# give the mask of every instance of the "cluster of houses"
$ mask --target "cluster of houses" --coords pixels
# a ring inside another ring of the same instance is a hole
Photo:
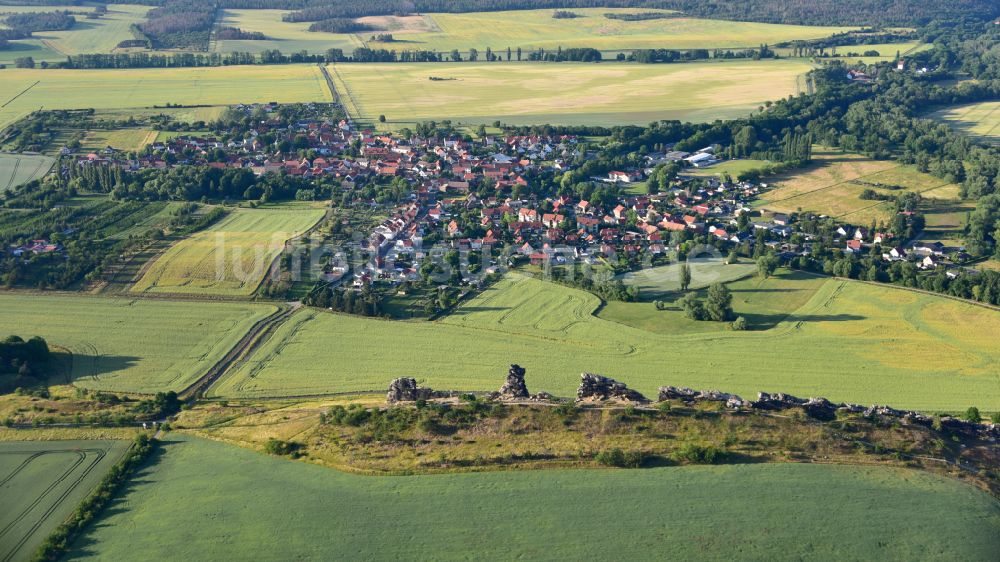
[[[44,239],[37,239],[22,245],[14,245],[9,248],[9,253],[15,257],[28,257],[32,255],[47,254],[62,251],[61,245]]]

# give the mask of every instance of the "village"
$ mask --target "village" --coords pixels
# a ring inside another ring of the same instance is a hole
[[[641,155],[641,164],[589,177],[585,188],[559,185],[561,176],[599,158],[598,147],[573,135],[481,135],[478,139],[455,130],[419,136],[408,130],[399,135],[357,129],[330,104],[297,105],[290,119],[279,104],[234,105],[233,113],[268,117],[223,140],[214,136],[185,134],[153,143],[137,154],[112,149],[76,155],[66,148],[62,152],[78,166],[109,166],[131,171],[189,166],[251,170],[256,177],[273,174],[329,183],[342,200],[367,208],[377,207],[386,217],[368,233],[361,245],[371,258],[363,269],[352,271],[355,288],[377,281],[395,284],[420,279],[421,263],[435,244],[461,253],[507,248],[509,265],[519,261],[542,267],[582,263],[631,268],[683,259],[694,246],[713,246],[723,255],[732,251],[748,257],[771,251],[785,263],[808,260],[820,243],[837,256],[875,257],[886,262],[906,262],[924,270],[944,269],[951,278],[976,271],[958,267],[970,257],[961,249],[906,239],[886,224],[879,228],[839,223],[826,217],[769,212],[755,203],[769,187],[767,183],[739,181],[727,176],[689,176],[685,170],[710,167],[722,160],[715,145],[690,153],[668,147]],[[360,197],[365,186],[402,187],[402,196],[372,200]],[[59,247],[42,239],[11,249],[19,255],[58,251]],[[492,253],[489,262],[460,278],[464,285],[497,271]],[[650,180],[669,164],[676,170],[665,187],[650,188]],[[347,269],[328,266],[324,280],[340,283]],[[895,223],[897,231],[905,228],[907,217]]]

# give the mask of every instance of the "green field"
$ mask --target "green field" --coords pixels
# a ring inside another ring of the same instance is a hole
[[[267,273],[272,263],[284,247],[286,241],[307,231],[323,217],[324,211],[315,209],[277,210],[256,210],[242,209],[234,212],[213,226],[177,243],[158,258],[132,288],[132,292],[173,293],[248,296],[255,291]]]
[[[593,8],[571,10],[582,17],[571,19],[552,19],[552,10],[527,10],[462,13],[434,13],[411,16],[387,16],[360,18],[361,22],[392,33],[395,39],[393,43],[366,42],[374,32],[351,34],[314,33],[308,31],[309,23],[289,23],[281,21],[281,16],[287,12],[279,10],[226,10],[222,24],[265,33],[270,41],[221,41],[214,49],[221,52],[272,49],[290,52],[304,49],[315,53],[331,48],[341,48],[348,52],[363,44],[376,48],[443,51],[493,48],[497,51],[520,47],[526,51],[543,48],[591,47],[607,51],[647,48],[669,48],[676,49],[757,47],[761,44],[800,39],[824,38],[853,28],[765,24],[679,17],[638,21],[625,21],[606,18],[604,13],[667,12],[662,10],[636,9]]]
[[[71,29],[63,31],[36,32],[32,36],[63,56],[90,53],[113,53],[118,43],[127,39],[134,39],[129,26],[145,21],[145,14],[150,10],[150,6],[116,4],[109,6],[106,15],[94,20],[77,16],[77,22]],[[81,11],[78,7],[70,11]]]
[[[264,33],[268,39],[260,41],[254,40],[234,40],[214,41],[211,48],[216,52],[255,52],[276,49],[288,54],[305,50],[311,53],[322,53],[331,48],[339,48],[349,55],[354,49],[362,46],[363,42],[354,34],[337,34],[308,31],[309,22],[291,23],[282,21],[281,16],[290,12],[284,10],[256,9],[225,9],[219,25],[237,27],[245,31],[258,31]]]
[[[88,131],[81,143],[81,150],[98,150],[110,147],[120,150],[131,151],[138,151],[158,138],[158,132],[147,129],[120,129],[118,130],[102,130]]]
[[[959,410],[975,404],[987,411],[1000,410],[1000,376],[993,367],[1000,355],[992,335],[1000,329],[1000,316],[994,311],[935,296],[841,280],[828,280],[818,288],[807,284],[808,298],[800,308],[761,315],[756,321],[776,327],[765,331],[696,333],[666,336],[593,317],[600,301],[588,293],[513,274],[442,320],[424,323],[400,323],[306,310],[295,313],[246,363],[220,380],[210,393],[222,397],[251,397],[380,391],[396,376],[414,376],[433,388],[459,390],[495,390],[501,384],[507,363],[519,363],[527,368],[529,388],[572,396],[581,372],[590,371],[614,377],[651,396],[661,384],[717,388],[753,397],[757,391],[777,391],[863,403],[883,403],[928,411]],[[800,298],[794,287],[744,287],[733,300],[738,315],[741,300],[764,298],[773,290]]]
[[[229,351],[253,324],[276,310],[273,306],[236,303],[163,301],[74,296],[48,296],[25,294],[0,294],[0,333],[43,337],[52,345],[72,352],[71,382],[80,386],[96,389],[146,393],[171,390],[180,391],[194,382]]]
[[[748,260],[727,266],[725,258],[719,257],[694,257],[686,262],[691,271],[691,289],[706,287],[717,282],[725,283],[751,275],[757,270],[755,264]],[[669,265],[645,269],[623,275],[622,279],[626,284],[639,287],[643,301],[672,296],[668,294],[680,291],[681,264],[674,263]]]
[[[18,186],[22,184],[42,177],[50,170],[55,161],[52,157],[40,155],[12,154],[0,153],[0,193]]]
[[[754,275],[737,281],[725,283],[733,295],[733,306],[739,315],[744,317],[755,331],[774,328],[809,301],[826,282],[827,278],[796,271],[783,270],[768,279],[762,279]],[[654,285],[641,292],[639,302],[609,301],[599,311],[598,316],[603,319],[661,334],[674,335],[689,333],[722,332],[729,330],[728,324],[724,323],[697,321],[688,319],[676,303],[679,294],[660,294]],[[657,310],[653,300],[663,300],[667,305],[666,310]],[[730,275],[736,278],[737,272],[720,274],[717,280],[721,281]],[[673,290],[674,282],[670,281],[667,290]],[[703,298],[707,292],[701,289],[700,293]]]
[[[873,220],[888,222],[894,213],[893,201],[862,200],[859,195],[867,188],[888,195],[896,195],[910,190],[928,196],[941,192],[950,186],[945,180],[917,171],[914,166],[901,165],[893,161],[874,160],[861,155],[816,146],[812,164],[765,180],[772,188],[760,197],[755,206],[770,212],[788,212],[807,211],[827,215],[853,224],[866,225]],[[887,186],[894,186],[899,189],[891,189]]]
[[[330,94],[319,68],[314,65],[274,65],[207,68],[80,70],[29,69],[9,69],[1,71],[0,88],[0,109],[0,128],[33,110],[86,108],[109,109],[146,108],[169,103],[188,105],[223,105],[235,103],[329,101]]]
[[[931,114],[930,117],[944,122],[956,129],[984,142],[996,143],[1000,141],[1000,101],[991,101],[959,106],[940,110]]]
[[[645,124],[658,119],[701,121],[744,116],[763,102],[801,91],[803,75],[813,67],[799,60],[782,60],[648,65],[604,63],[514,64],[486,63],[338,64],[330,67],[349,113],[370,120],[384,114],[393,126],[429,119],[450,119],[456,122],[490,123],[497,119],[510,124],[591,124],[596,125]],[[430,76],[448,79],[431,81]]]
[[[960,482],[908,470],[800,464],[773,464],[663,468],[640,470],[551,470],[388,477],[356,476],[317,466],[273,458],[225,444],[171,434],[158,461],[142,470],[131,488],[76,544],[69,557],[124,561],[140,551],[144,558],[170,561],[200,559],[504,560],[585,559],[654,560],[669,558],[708,560],[757,559],[865,559],[875,552],[888,559],[930,559],[993,560],[1000,545],[1000,508],[990,496]]]
[[[22,441],[0,442],[0,511],[0,560],[27,560],[44,540],[64,519],[70,515],[120,457],[128,445],[128,441]]]
[[[720,176],[725,173],[729,173],[732,178],[736,178],[742,173],[750,170],[759,169],[767,166],[771,162],[764,160],[742,159],[736,160],[729,160],[704,168],[692,168],[684,171],[684,175],[690,175],[698,177],[709,177]]]

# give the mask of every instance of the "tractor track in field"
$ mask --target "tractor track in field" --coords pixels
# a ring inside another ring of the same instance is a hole
[[[37,81],[32,84],[22,91],[17,94],[6,102],[0,105],[0,109],[5,107],[36,86],[41,81]]]
[[[47,495],[65,480],[70,477],[77,468],[87,460],[88,455],[93,454],[95,457],[54,501],[45,512],[40,515],[32,526],[12,547],[1,561],[8,562],[37,531],[40,526],[50,517],[77,488],[93,469],[98,466],[108,452],[102,449],[65,449],[37,452],[29,457],[3,481],[6,482],[13,478],[34,460],[45,454],[69,452],[76,453],[77,458],[63,474],[46,488],[41,494],[4,528],[0,530],[0,538],[7,533],[27,516]]]

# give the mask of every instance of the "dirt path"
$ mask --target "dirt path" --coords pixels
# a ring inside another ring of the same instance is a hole
[[[179,394],[182,399],[194,399],[203,393],[241,359],[247,357],[262,343],[266,340],[266,336],[270,334],[303,305],[298,302],[286,304],[273,314],[256,323],[223,358],[215,364],[201,377],[194,383]]]

